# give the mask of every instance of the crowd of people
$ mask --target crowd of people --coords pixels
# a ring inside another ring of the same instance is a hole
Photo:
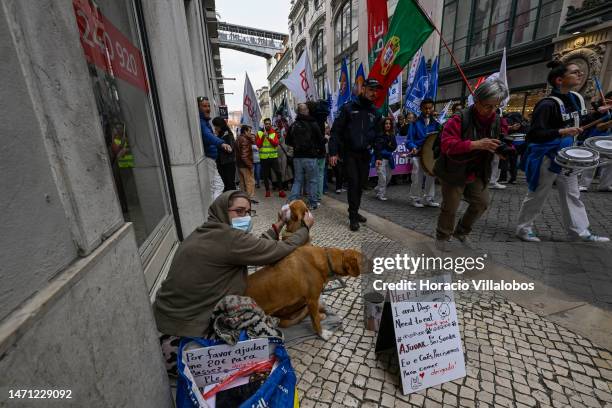
[[[587,113],[582,96],[570,90],[579,82],[582,74],[576,65],[553,62],[548,79],[553,93],[536,104],[532,118],[526,118],[517,112],[502,113],[501,104],[510,94],[505,84],[497,80],[486,81],[473,91],[473,105],[466,107],[460,103],[453,104],[447,121],[436,113],[434,100],[422,99],[419,116],[411,112],[383,116],[373,103],[381,86],[375,79],[365,80],[361,93],[339,109],[332,123],[329,119],[329,108],[325,100],[297,104],[297,115],[291,124],[283,115],[263,119],[263,128],[255,129],[243,124],[234,136],[223,118],[210,119],[210,105],[206,98],[198,98],[202,133],[207,160],[214,176],[210,186],[214,199],[222,192],[240,188],[257,205],[255,189],[263,185],[265,198],[271,197],[273,192],[290,201],[303,197],[312,211],[318,208],[332,178],[338,195],[347,190],[349,228],[356,232],[366,220],[359,212],[363,189],[369,189],[370,167],[375,167],[377,179],[373,190],[377,199],[387,201],[387,187],[392,180],[397,157],[406,157],[411,165],[409,203],[416,208],[441,207],[436,235],[441,244],[452,237],[464,243],[473,225],[489,205],[488,189],[503,189],[517,181],[519,167],[524,169],[529,189],[520,211],[516,234],[523,241],[539,241],[532,227],[555,183],[560,193],[562,221],[571,239],[600,242],[608,239],[591,234],[585,208],[579,194],[587,190],[598,173],[593,168],[583,172],[561,172],[553,159],[562,147],[579,144],[590,136],[610,134],[609,126],[593,126],[586,132],[574,121],[577,116],[582,126],[609,114],[611,94],[594,102],[591,111]],[[599,191],[612,191],[612,165],[604,165],[599,173]],[[434,169],[424,168],[421,156],[425,149],[431,149],[436,160]],[[465,213],[455,225],[456,212],[462,199],[469,204]],[[398,135],[405,138],[405,153],[398,153]],[[433,146],[425,142],[435,134]]]

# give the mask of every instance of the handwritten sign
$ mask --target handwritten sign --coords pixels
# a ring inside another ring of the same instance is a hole
[[[236,345],[232,346],[226,344],[202,348],[198,348],[184,351],[185,355],[185,361],[191,372],[198,387],[203,387],[209,384],[214,384],[219,382],[233,371],[245,366],[262,361],[268,360],[270,356],[270,352],[268,339],[255,339],[236,343]]]
[[[404,394],[409,394],[420,390],[465,376],[465,364],[454,299],[452,293],[424,291],[390,291],[391,311],[403,389]]]

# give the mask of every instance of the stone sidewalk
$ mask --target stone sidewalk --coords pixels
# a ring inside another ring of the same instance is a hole
[[[343,328],[335,333],[329,341],[311,340],[288,349],[298,376],[298,387],[302,407],[566,407],[612,407],[612,354],[588,340],[496,294],[488,292],[455,292],[468,376],[406,397],[402,394],[397,363],[394,354],[374,354],[375,333],[364,329],[360,278],[345,279],[347,286],[322,296],[323,301],[343,318]],[[317,245],[359,249],[374,242],[383,252],[391,254],[410,250],[365,226],[357,233],[349,232],[345,214],[324,206],[314,212],[316,221],[312,231],[313,244]],[[279,198],[263,199],[256,207],[255,232],[264,231],[276,218],[276,212],[283,203]]]
[[[519,183],[502,190],[490,190],[491,203],[488,210],[476,224],[470,238],[478,248],[488,253],[497,262],[591,304],[612,311],[612,243],[598,244],[589,244],[566,242],[566,234],[561,224],[559,199],[556,191],[551,194],[541,216],[536,222],[536,229],[543,242],[538,244],[522,242],[514,236],[518,213],[527,189],[523,178],[519,178]],[[388,201],[377,200],[373,191],[366,191],[362,199],[362,208],[367,211],[401,226],[430,237],[434,234],[439,208],[413,208],[409,196],[410,184],[390,185],[387,193]],[[612,193],[591,191],[580,195],[588,211],[592,232],[612,237]],[[345,194],[339,195],[331,193],[330,197],[346,202]],[[462,212],[466,206],[463,202],[458,213]],[[437,200],[442,199],[437,186]]]

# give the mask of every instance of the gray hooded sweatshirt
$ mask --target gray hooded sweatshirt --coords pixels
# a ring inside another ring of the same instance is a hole
[[[217,198],[210,207],[208,221],[192,233],[179,245],[167,276],[157,293],[153,308],[158,329],[161,333],[178,336],[204,336],[208,330],[209,320],[215,305],[226,295],[244,295],[247,282],[247,265],[265,265],[274,263],[288,255],[297,248],[307,242],[309,232],[304,226],[284,241],[277,241],[275,231],[271,228],[259,238],[251,234],[231,227],[228,211],[229,196],[235,191],[227,191]]]

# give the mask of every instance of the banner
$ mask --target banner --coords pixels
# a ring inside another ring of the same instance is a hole
[[[402,77],[402,71],[400,73],[390,86],[388,93],[388,104],[390,105],[401,102]]]
[[[388,17],[387,0],[367,0],[368,35],[368,63],[370,68],[372,67],[377,57],[384,45],[384,39],[388,29]]]
[[[343,105],[351,99],[350,78],[348,69],[346,61],[346,58],[344,58],[341,65],[340,76],[338,80],[338,91],[336,103],[336,111]]]
[[[407,137],[403,136],[396,135],[397,149],[393,152],[393,156],[395,167],[392,171],[392,175],[410,174],[412,170],[412,166],[411,157],[407,155],[407,151],[405,145]],[[372,156],[372,160],[370,164],[369,177],[376,177],[377,175],[375,164],[374,156]]]
[[[422,100],[426,97],[429,85],[429,81],[425,59],[422,54],[421,57],[415,78],[410,88],[406,92],[405,108],[418,116],[420,115],[420,105]]]
[[[379,92],[375,104],[378,108],[383,105],[386,95],[386,91],[397,76],[408,63],[412,57],[430,35],[434,28],[430,20],[423,12],[415,0],[399,0],[385,39],[385,45],[379,54],[370,72],[369,77],[378,80],[383,88],[383,92]]]
[[[296,64],[293,70],[286,79],[281,80],[281,84],[282,82],[294,96],[295,101],[299,103],[317,99],[317,97],[314,78],[308,55],[308,49],[305,48],[301,57]]]
[[[243,94],[243,100],[242,119],[241,124],[248,125],[252,127],[253,131],[257,131],[259,129],[259,125],[261,118],[261,112],[256,95],[251,84],[248,74],[245,73],[245,82]]]
[[[361,92],[363,84],[365,81],[365,74],[363,66],[363,63],[360,63],[355,75],[355,79],[353,89],[353,94],[356,98]]]

